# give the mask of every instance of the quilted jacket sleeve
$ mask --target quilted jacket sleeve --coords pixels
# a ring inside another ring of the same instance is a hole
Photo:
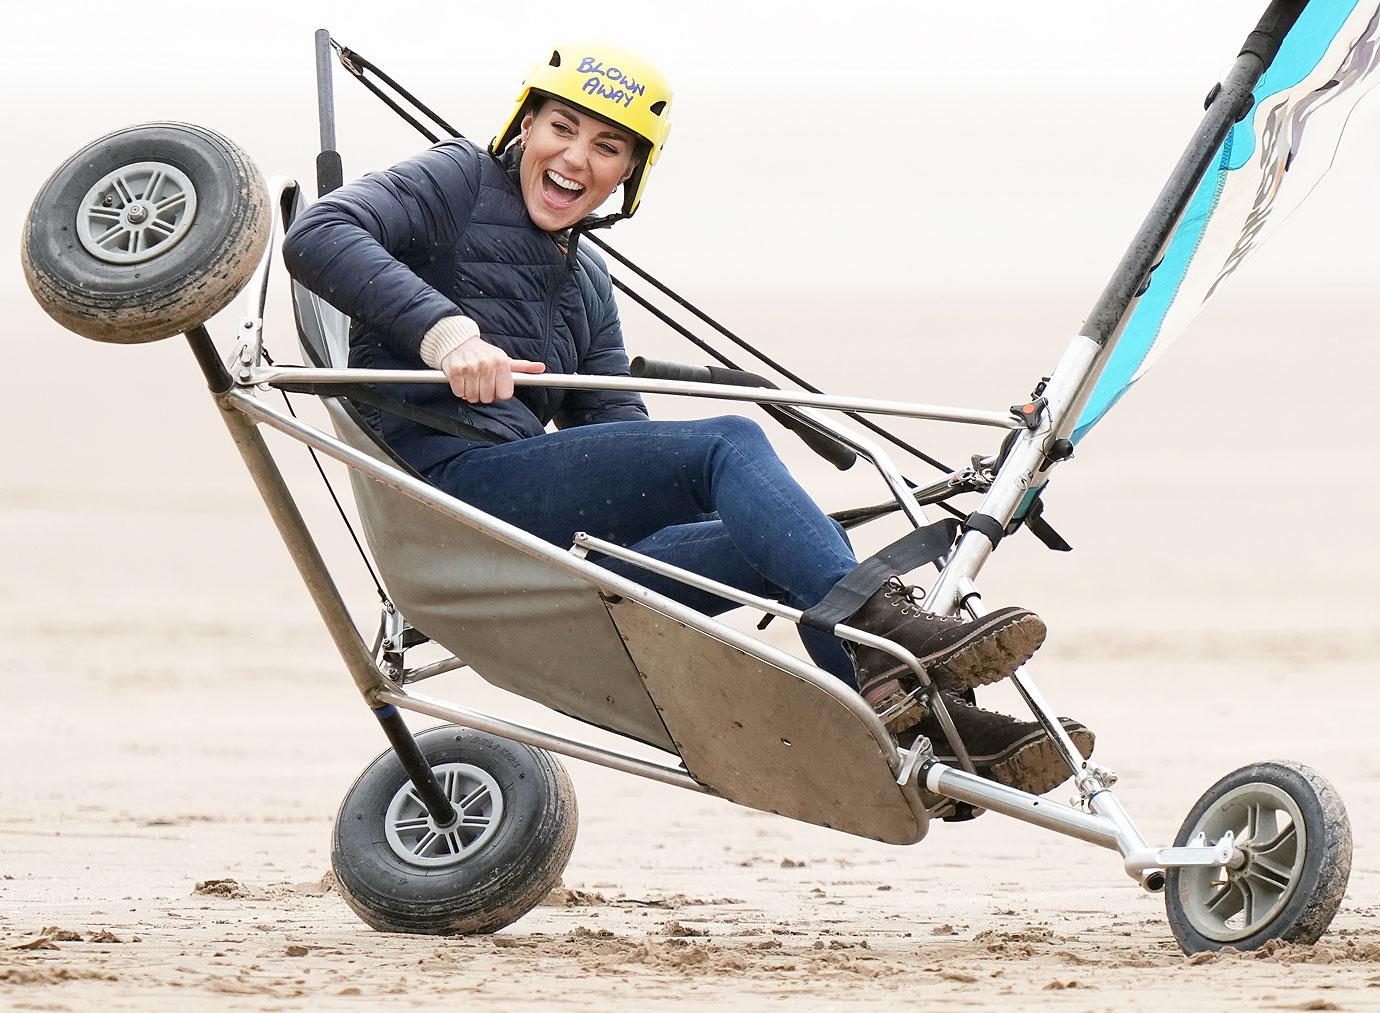
[[[599,299],[597,323],[593,325],[590,346],[577,364],[577,372],[588,375],[629,376],[629,359],[625,350],[617,306],[606,266],[601,262],[591,257],[581,262],[590,266],[590,275]],[[649,415],[640,395],[630,391],[568,391],[554,417],[555,424],[562,429],[597,423],[620,421],[645,421]]]
[[[424,280],[427,267],[453,245],[468,225],[477,196],[480,170],[476,149],[466,142],[446,141],[386,171],[369,174],[338,189],[311,205],[294,223],[284,239],[283,252],[288,271],[296,280],[394,345],[417,356],[422,337],[440,318],[463,313],[456,305]]]

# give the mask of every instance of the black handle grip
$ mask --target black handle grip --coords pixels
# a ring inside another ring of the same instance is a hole
[[[698,366],[640,357],[634,357],[630,364],[630,373],[633,377],[777,389],[777,385],[758,375],[747,371],[717,366]],[[762,408],[774,419],[797,435],[809,448],[840,470],[851,469],[857,458],[853,451],[832,437],[813,428],[784,408],[762,403]]]
[[[683,364],[637,356],[630,361],[630,376],[637,378],[661,379],[688,382],[711,382],[708,367]]]
[[[340,154],[334,150],[320,152],[317,157],[316,164],[318,187],[318,197],[322,197],[343,185],[343,167]]]
[[[784,426],[789,429],[813,451],[841,471],[850,469],[856,462],[857,456],[852,450],[832,437],[813,428],[787,411],[773,405],[763,405],[764,410]]]
[[[631,360],[630,375],[637,378],[659,379],[686,382],[711,383],[726,385],[759,387],[777,389],[775,384],[760,376],[746,371],[716,366],[705,366],[685,364],[662,360],[649,359],[639,356]]]

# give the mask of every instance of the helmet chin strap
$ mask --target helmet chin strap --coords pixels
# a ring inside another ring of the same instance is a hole
[[[607,228],[629,216],[620,211],[612,214],[598,217],[587,217],[570,228],[567,249],[567,259],[575,257],[580,236],[584,233],[598,229]]]

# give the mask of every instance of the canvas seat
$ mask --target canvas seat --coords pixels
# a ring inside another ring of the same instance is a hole
[[[506,543],[351,469],[351,484],[369,548],[392,601],[415,628],[462,659],[487,682],[595,726],[617,732],[677,755],[691,776],[718,795],[747,806],[893,843],[912,843],[924,836],[927,819],[915,788],[895,785],[896,750],[878,722],[863,719],[840,699],[842,689],[800,676],[805,664],[766,647],[749,653],[640,602],[609,594],[544,557]],[[303,351],[316,366],[342,368],[348,365],[348,318],[295,282],[293,300]],[[414,475],[349,403],[337,397],[322,397],[339,439],[358,451]]]

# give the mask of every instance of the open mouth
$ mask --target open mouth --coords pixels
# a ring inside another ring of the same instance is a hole
[[[585,192],[584,187],[552,170],[548,169],[543,172],[541,179],[542,194],[548,203],[557,208],[564,209],[573,205]]]

